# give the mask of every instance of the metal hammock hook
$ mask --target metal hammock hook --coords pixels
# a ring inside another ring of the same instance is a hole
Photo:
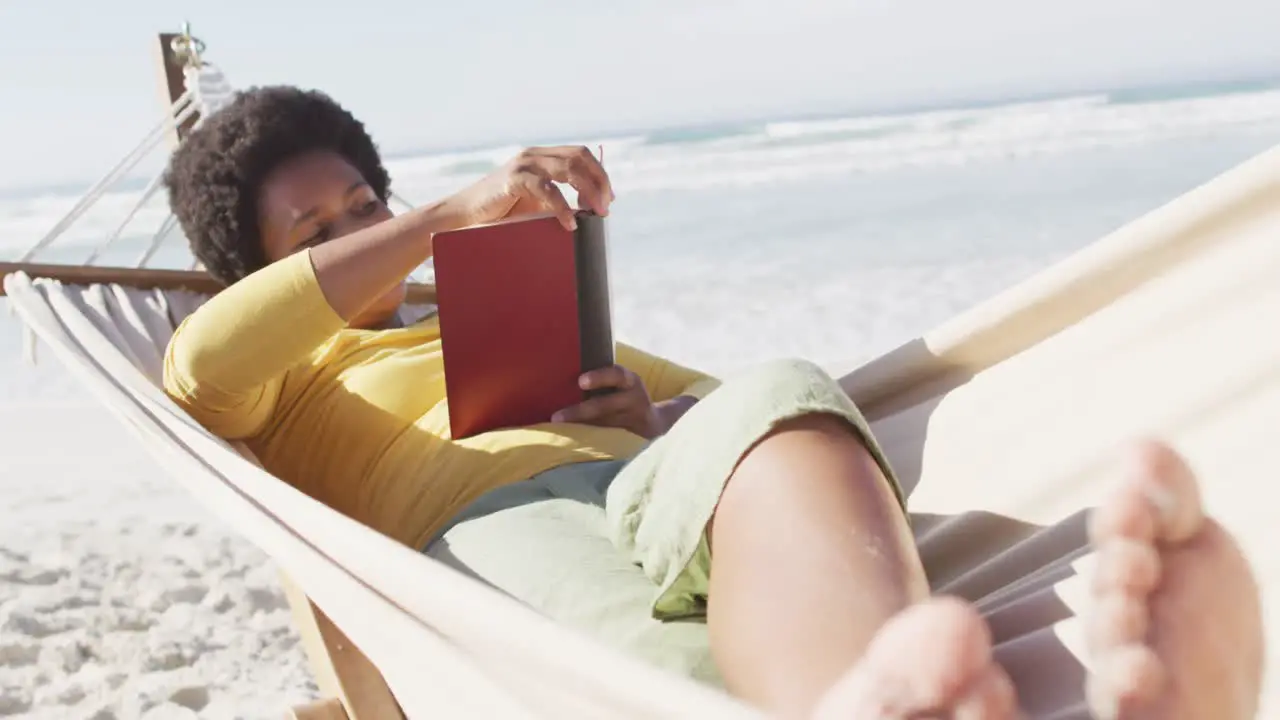
[[[170,46],[176,58],[180,60],[184,66],[198,68],[204,65],[201,56],[205,49],[205,43],[191,34],[189,21],[182,24],[182,32],[171,40]]]

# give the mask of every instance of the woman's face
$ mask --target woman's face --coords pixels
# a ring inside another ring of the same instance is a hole
[[[260,234],[268,262],[275,262],[292,254],[391,219],[392,213],[367,183],[359,171],[339,155],[330,151],[319,151],[295,157],[276,168],[264,179],[258,199]],[[405,289],[403,283],[369,306],[349,323],[354,328],[375,328],[389,326],[404,299]]]

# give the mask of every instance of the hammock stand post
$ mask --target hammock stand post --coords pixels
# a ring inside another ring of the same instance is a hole
[[[189,34],[189,27],[184,27],[184,33],[161,33],[157,34],[156,58],[160,95],[164,107],[170,108],[169,112],[172,117],[177,118],[179,109],[175,105],[186,91],[183,72],[184,60],[178,56],[178,50],[199,42]],[[169,147],[174,148],[195,125],[200,115],[198,111],[166,133]]]

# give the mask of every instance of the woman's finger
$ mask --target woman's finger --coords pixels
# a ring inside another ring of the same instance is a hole
[[[599,215],[607,215],[610,204],[614,198],[610,180],[607,173],[599,159],[585,146],[576,146],[570,152],[569,159],[571,175],[580,175],[590,177],[593,185],[599,196],[599,202],[592,207]]]
[[[598,161],[584,145],[527,149],[523,154],[525,160],[538,166],[555,181],[568,184],[577,190],[580,204],[601,215],[607,215],[613,194],[607,174]]]
[[[554,414],[551,418],[552,422],[597,423],[600,419],[613,415],[631,414],[640,402],[647,402],[647,398],[639,397],[640,393],[632,392],[619,392],[590,398],[578,404],[562,410]]]
[[[559,221],[566,230],[572,231],[576,229],[577,225],[573,210],[559,189],[550,178],[531,169],[524,169],[518,176],[517,183],[524,194],[532,197],[545,209],[555,214]]]
[[[579,377],[579,386],[584,390],[596,390],[610,388],[626,389],[634,386],[635,376],[620,365],[613,365],[587,372]]]

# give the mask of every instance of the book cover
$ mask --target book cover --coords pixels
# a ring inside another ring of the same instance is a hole
[[[566,231],[554,216],[548,215],[471,227],[435,235],[434,262],[448,407],[452,437],[460,439],[496,429],[547,422],[554,412],[582,401],[586,396],[577,383],[581,373],[614,364],[614,351],[604,218],[586,211],[576,213],[577,231]]]

